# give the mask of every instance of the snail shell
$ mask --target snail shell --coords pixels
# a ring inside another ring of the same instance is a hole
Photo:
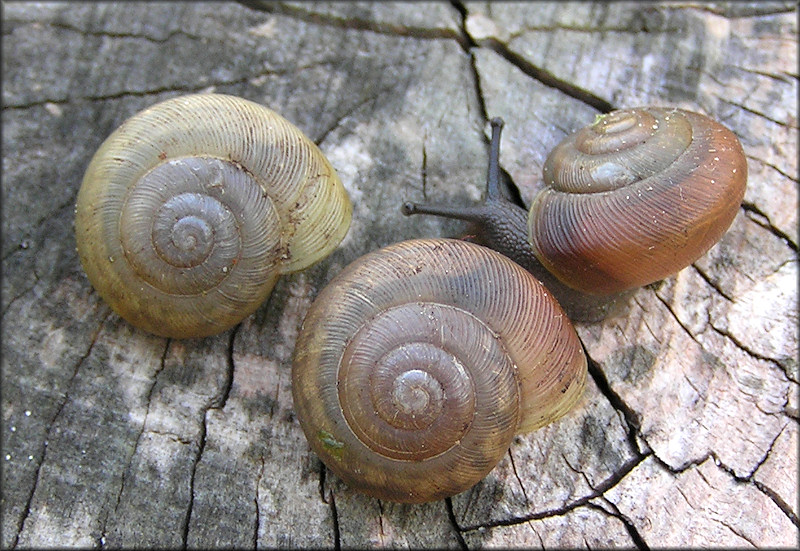
[[[267,108],[240,98],[218,94],[199,94],[174,98],[155,105],[126,120],[101,146],[89,164],[77,200],[75,228],[78,252],[84,269],[95,288],[117,313],[134,325],[158,335],[181,338],[215,334],[233,326],[256,309],[266,299],[280,274],[301,270],[328,255],[337,246],[349,228],[352,209],[346,192],[333,168],[313,142],[287,120]]]
[[[307,314],[295,348],[292,387],[296,414],[312,448],[329,468],[351,486],[374,497],[401,502],[433,501],[462,491],[480,481],[504,455],[516,433],[531,431],[556,419],[573,407],[586,384],[586,359],[574,330],[556,301],[532,275],[501,254],[469,242],[445,239],[403,241],[366,255],[349,265],[321,291]]]
[[[618,111],[598,116],[596,121],[566,139],[551,152],[543,167],[546,189],[538,194],[531,206],[528,219],[529,237],[537,257],[547,269],[570,287],[591,294],[613,294],[660,280],[691,264],[717,242],[733,221],[744,195],[747,173],[746,159],[736,136],[724,126],[705,116],[684,110],[646,107]]]

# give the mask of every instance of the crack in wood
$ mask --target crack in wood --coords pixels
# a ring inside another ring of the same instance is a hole
[[[334,535],[334,551],[340,551],[341,547],[341,536],[340,527],[337,508],[335,501],[335,496],[332,489],[329,494],[330,496],[330,507],[332,518],[333,527]]]
[[[44,24],[55,29],[70,31],[82,36],[119,39],[139,39],[158,44],[164,44],[176,36],[185,36],[193,40],[203,40],[204,37],[192,34],[180,29],[170,31],[164,38],[158,38],[144,34],[136,33],[117,32],[91,29],[82,29],[60,21],[51,21]],[[41,24],[41,22],[35,21],[16,20],[12,22],[28,25],[35,24]]]
[[[181,528],[182,534],[181,538],[183,550],[187,548],[192,515],[194,507],[195,495],[195,487],[197,468],[202,458],[207,443],[209,414],[214,410],[220,410],[225,407],[232,387],[235,368],[233,354],[235,338],[241,323],[233,328],[230,333],[226,350],[226,378],[219,391],[216,395],[212,396],[202,413],[202,423],[200,423],[200,432],[198,440],[198,448],[192,464],[189,480],[189,500],[186,513]]]
[[[109,101],[129,98],[154,96],[173,92],[184,94],[202,93],[210,88],[227,87],[234,87],[244,84],[248,84],[255,80],[268,76],[280,76],[286,74],[296,74],[298,67],[284,70],[265,70],[243,76],[236,79],[204,82],[201,86],[189,86],[183,87],[167,86],[141,90],[123,90],[113,93],[82,96],[75,96],[58,99],[48,98],[22,103],[4,102],[3,110],[22,110],[44,106],[48,104],[67,105],[77,102],[88,102]],[[317,64],[308,64],[309,69]]]
[[[689,462],[679,467],[673,467],[661,459],[654,452],[643,457],[651,456],[658,466],[673,475],[680,475],[692,469],[696,469],[697,474],[704,480],[709,487],[715,488],[698,467],[709,459],[713,460],[715,465],[724,472],[737,484],[751,485],[761,491],[775,503],[789,519],[793,523],[799,527],[797,516],[792,512],[790,507],[773,491],[768,488],[762,488],[760,483],[754,479],[757,468],[747,477],[737,476],[734,471],[720,460],[715,452],[711,451],[700,458]],[[677,490],[692,509],[694,506],[680,487],[676,486]],[[601,495],[603,501],[616,509],[616,506]],[[770,446],[770,451],[777,440],[777,435]],[[759,464],[765,462],[766,456]]]
[[[773,492],[761,488],[762,484],[755,480],[754,477],[757,468],[749,475],[745,477],[737,476],[733,469],[724,464],[713,451],[706,454],[703,458],[688,463],[684,466],[679,468],[674,468],[660,459],[654,453],[653,457],[657,464],[672,474],[677,475],[681,474],[691,469],[695,469],[710,458],[712,459],[717,467],[723,471],[737,484],[751,485],[763,493],[772,500],[793,523],[799,527],[798,520],[796,516],[780,497]],[[715,488],[701,470],[697,469],[697,473],[709,487]],[[681,495],[690,507],[694,507],[678,485],[676,488]],[[777,439],[777,436],[770,446],[770,450]],[[734,531],[735,535],[741,535]],[[763,458],[759,465],[764,462]],[[731,526],[724,525],[729,528]]]
[[[341,126],[342,122],[355,114],[359,110],[366,105],[376,102],[380,98],[382,94],[390,94],[394,92],[393,88],[387,86],[386,88],[380,89],[374,93],[366,96],[339,115],[325,128],[320,131],[320,136],[313,141],[319,146],[326,140],[331,133]]]
[[[761,459],[751,471],[747,477],[743,477],[742,480],[747,480],[748,481],[753,480],[755,474],[758,470],[768,459],[771,454],[774,447],[777,441],[786,429],[789,423],[786,423],[776,435],[773,439],[764,455]],[[735,475],[731,469],[728,473],[735,477]]]
[[[386,535],[384,531],[384,523],[383,521],[385,512],[384,514],[383,502],[380,500],[376,500],[377,502],[379,512],[378,517],[379,531],[378,533],[380,537],[381,542],[381,546],[385,546],[384,539]]]
[[[567,458],[565,454],[562,453],[561,456],[568,468],[576,474],[580,475],[584,480],[588,487],[594,491],[596,491],[588,477],[585,472],[578,468],[572,465]]]
[[[797,126],[791,124],[786,121],[782,121],[768,115],[756,109],[737,102],[733,101],[728,97],[716,94],[713,95],[722,102],[731,106],[739,108],[746,112],[780,126],[797,130]],[[726,83],[719,83],[724,86]]]
[[[798,183],[798,179],[797,175],[792,175],[788,173],[775,164],[761,158],[745,154],[748,161],[756,162],[769,168],[775,171],[782,176],[794,183]]]
[[[521,55],[510,49],[506,43],[494,38],[483,39],[479,43],[473,40],[466,28],[467,9],[461,3],[454,3],[462,15],[460,28],[467,41],[464,47],[468,50],[479,47],[486,47],[502,57],[526,75],[546,86],[556,89],[568,96],[587,104],[602,112],[606,113],[615,109],[614,105],[602,98],[565,80],[558,78],[553,74],[535,65]],[[479,83],[479,73],[477,69],[474,55],[471,55],[471,65],[477,92],[477,96],[484,116],[484,120],[488,120],[486,106],[483,93]]]
[[[691,502],[688,497],[680,486],[676,486],[677,491],[686,503],[691,509],[695,509],[694,505]],[[706,478],[702,476],[701,472],[701,477],[705,479]]]
[[[786,84],[793,85],[797,79],[797,76],[787,72],[774,73],[733,64],[729,66],[755,76],[760,76],[777,81],[782,84]]]
[[[749,543],[754,549],[760,547],[757,543],[752,540],[740,531],[726,522],[722,519],[710,517],[709,520],[716,522],[726,528],[735,535]]]
[[[375,21],[352,16],[340,16],[310,11],[302,7],[276,2],[253,0],[239,0],[239,4],[256,11],[280,15],[288,17],[316,25],[333,27],[348,30],[366,31],[386,35],[431,40],[445,39],[459,42],[464,40],[458,33],[446,28],[414,27],[382,21]]]
[[[313,460],[317,462],[320,468],[319,473],[319,486],[318,488],[320,500],[327,505],[331,512],[331,518],[333,530],[334,543],[333,548],[338,551],[341,547],[340,542],[340,531],[338,513],[335,502],[334,492],[333,488],[328,489],[326,498],[326,491],[327,469],[323,463],[315,456]]]
[[[707,400],[707,396],[700,388],[696,386],[694,382],[689,378],[688,374],[684,373],[683,378],[686,382],[692,389],[699,398],[701,400],[705,402]]]
[[[462,550],[466,551],[469,549],[462,533],[464,530],[459,526],[453,509],[452,498],[448,497],[444,501],[449,521],[454,530],[454,533],[459,546]]]
[[[552,73],[534,64],[521,55],[512,50],[504,43],[494,38],[488,38],[481,41],[481,46],[486,46],[516,67],[526,75],[546,86],[559,91],[565,95],[589,105],[602,113],[607,113],[616,109],[612,103],[601,97],[589,91],[556,76]]]
[[[182,549],[187,549],[191,520],[195,498],[195,484],[197,467],[201,460],[207,441],[207,431],[208,413],[212,408],[208,407],[204,412],[200,430],[198,449],[193,462],[189,479],[189,500],[186,512],[181,528],[181,535]]]
[[[37,28],[43,25],[51,28],[69,31],[82,36],[130,39],[139,39],[158,44],[164,44],[176,36],[185,36],[193,40],[202,40],[206,37],[189,33],[182,29],[176,29],[169,32],[166,36],[159,38],[142,33],[128,32],[119,32],[82,28],[70,24],[63,21],[51,20],[53,21],[30,20],[12,16],[4,21],[4,27],[9,29],[15,25],[22,26],[36,26]],[[10,34],[4,30],[4,35]]]
[[[696,272],[705,282],[708,285],[713,289],[721,296],[729,302],[734,302],[734,298],[720,287],[717,283],[713,281],[707,273],[695,263],[690,265]]]
[[[77,102],[91,102],[115,100],[133,97],[144,97],[172,92],[189,93],[196,93],[208,88],[210,86],[217,86],[231,84],[240,84],[243,82],[233,82],[229,83],[208,83],[201,87],[186,87],[182,88],[174,87],[163,87],[146,90],[126,90],[108,94],[102,94],[94,96],[76,96],[58,99],[48,98],[22,103],[5,103],[2,109],[13,110],[21,110],[44,106],[48,104],[62,105],[66,105]],[[239,81],[244,81],[244,79],[236,79]]]
[[[749,4],[743,3],[737,7],[735,12],[725,8],[730,4],[717,5],[709,3],[676,3],[669,6],[676,10],[691,10],[709,13],[729,19],[742,19],[757,18],[772,15],[778,15],[796,12],[796,2],[786,2],[784,6],[778,6],[777,3],[763,2],[765,3],[753,3]]]
[[[462,518],[466,518],[473,509],[480,499],[479,492],[470,490],[466,494],[466,501],[460,509],[462,514]]]
[[[428,201],[427,188],[427,151],[426,146],[427,134],[427,130],[426,128],[424,135],[421,146],[422,162],[420,172],[420,176],[422,188],[422,192],[423,200]]]
[[[592,502],[587,503],[585,507],[590,508],[610,517],[619,520],[623,525],[637,548],[644,551],[648,551],[650,548],[632,520],[626,515],[621,512],[615,504],[603,496],[598,497],[609,509],[606,509]]]
[[[714,451],[710,451],[701,458],[691,461],[680,467],[673,467],[654,454],[652,459],[662,468],[674,475],[679,475],[691,469],[695,469],[710,458],[714,461],[715,466],[722,470],[736,483],[746,485],[751,485],[763,493],[774,502],[777,507],[788,517],[791,522],[800,528],[800,522],[789,506],[778,494],[768,487],[755,479],[758,469],[767,459],[785,426],[775,437],[771,443],[768,450],[748,476],[737,475],[733,469],[720,460]],[[710,487],[714,487],[700,470],[696,470],[698,474]],[[690,506],[693,507],[678,486],[678,490]]]
[[[168,431],[163,431],[157,430],[149,429],[143,432],[154,435],[163,436],[177,443],[184,445],[191,445],[195,441],[183,438],[179,435]]]
[[[714,451],[709,451],[698,458],[692,459],[676,467],[674,467],[661,458],[655,453],[652,454],[654,461],[662,468],[671,474],[678,475],[683,473],[700,465],[710,458],[712,458],[717,465],[719,462]]]
[[[716,333],[729,341],[740,350],[755,360],[763,361],[771,365],[790,381],[795,383],[799,382],[791,378],[789,366],[784,366],[779,359],[770,357],[759,353],[750,349],[730,332],[720,327],[714,325],[710,312],[706,312],[707,318],[705,326],[710,328]],[[702,350],[706,350],[705,346],[697,340],[697,336],[693,334],[689,327],[684,324],[684,323],[672,308],[668,301],[656,293],[656,297],[665,307],[676,322],[684,331]],[[775,413],[767,412],[763,410],[759,407],[758,403],[754,403],[754,406],[766,415],[775,415]],[[784,402],[789,402],[787,397]]]
[[[631,520],[625,515],[620,512],[616,505],[607,499],[604,495],[608,490],[610,486],[598,494],[597,499],[603,500],[612,511],[608,511],[594,504],[588,500],[584,506],[601,510],[605,514],[617,519],[622,522],[632,539],[639,549],[649,549],[644,540],[641,536]],[[577,474],[580,474],[589,488],[596,492],[597,490],[592,484],[586,473],[570,464],[566,457],[562,453],[562,456],[567,466]],[[643,461],[644,456],[640,457]],[[617,482],[623,478],[622,476]]]
[[[556,23],[549,25],[529,25],[512,32],[508,33],[509,41],[516,39],[530,32],[537,33],[548,33],[560,31],[564,31],[579,34],[596,34],[613,33],[639,35],[640,33],[655,34],[663,34],[667,35],[675,32],[679,32],[684,29],[677,27],[666,27],[655,29],[643,24],[624,26],[584,26]]]
[[[646,317],[642,317],[640,320],[640,324],[644,326],[647,330],[653,340],[660,346],[663,344],[662,338],[659,336],[659,332],[652,329]],[[646,307],[640,302],[638,298],[634,294],[633,300],[639,308],[639,309],[643,311],[647,311]],[[626,340],[627,342],[632,344],[632,342],[627,335],[622,335]]]
[[[479,45],[473,40],[466,27],[466,20],[469,13],[465,5],[461,2],[454,1],[450,3],[460,15],[459,26],[459,30],[464,39],[462,47],[468,55],[469,65],[469,70],[467,74],[471,83],[479,109],[481,118],[486,126],[490,118],[487,107],[482,85],[481,87],[480,73],[477,66],[477,59],[473,51]],[[488,149],[489,141],[482,131],[482,137],[486,143]]]
[[[40,451],[37,455],[41,458],[35,467],[33,478],[33,483],[26,499],[24,507],[20,519],[17,523],[16,530],[11,547],[13,549],[17,547],[21,535],[24,530],[24,526],[31,513],[31,508],[36,491],[38,487],[42,467],[45,463],[50,436],[61,413],[70,399],[70,392],[81,366],[89,357],[94,347],[98,340],[103,327],[111,313],[110,310],[101,318],[85,352],[77,361],[66,387],[67,389],[62,400],[49,422],[45,438],[40,447]]]
[[[697,340],[697,336],[691,330],[680,318],[666,299],[657,293],[654,294],[658,301],[662,303],[667,311],[677,324],[691,340],[695,342],[705,352],[706,348],[702,343]],[[707,312],[708,318],[707,325],[711,325],[710,312]]]
[[[260,485],[266,470],[266,462],[265,458],[262,454],[259,458],[261,466],[256,480],[255,487],[254,505],[255,511],[254,527],[253,531],[252,546],[253,550],[258,548],[258,540],[261,514],[260,505],[261,496]]]
[[[113,512],[117,513],[126,484],[128,475],[143,435],[147,432],[158,432],[156,431],[149,431],[146,429],[150,412],[154,390],[157,385],[159,374],[164,370],[169,349],[173,339],[166,338],[165,345],[160,359],[160,363],[158,368],[153,375],[151,384],[148,390],[146,399],[147,407],[137,437],[122,473],[120,486]],[[102,531],[105,536],[105,524]]]
[[[545,543],[543,538],[539,531],[535,529],[535,528],[532,522],[527,522],[525,524],[537,538],[539,542],[539,544],[542,549],[546,549]]]
[[[488,114],[485,98],[481,84],[479,71],[477,65],[477,59],[474,53],[470,52],[469,59],[469,67],[468,76],[470,79],[482,120],[486,123],[490,118]],[[486,141],[485,134],[484,136],[483,136]]]
[[[640,448],[637,438],[637,433],[647,445],[646,439],[638,432],[641,427],[641,420],[639,414],[632,409],[629,405],[625,403],[621,396],[613,390],[605,374],[596,362],[587,354],[587,366],[589,375],[591,376],[601,393],[609,402],[615,410],[621,412],[626,427],[627,439],[630,450],[636,455],[647,455],[649,451],[645,451]]]
[[[766,362],[781,372],[786,379],[795,383],[799,382],[790,376],[790,367],[782,364],[780,358],[774,358],[752,350],[735,336],[726,329],[716,326],[708,313],[708,326],[716,333],[720,336],[728,340],[738,349],[755,360]]]
[[[140,429],[122,472],[119,488],[116,494],[116,500],[112,511],[116,515],[118,512],[131,468],[142,437],[146,431],[156,433],[156,431],[147,431],[146,428],[153,396],[154,390],[157,385],[159,374],[164,370],[166,363],[166,358],[173,339],[166,338],[165,345],[160,360],[159,366],[153,375],[150,387],[147,392],[147,396],[146,401],[147,405]],[[110,513],[107,511],[104,516],[101,528],[101,535],[100,539],[104,546],[107,539],[107,527],[108,517]]]
[[[561,516],[587,504],[592,500],[602,496],[617,484],[635,468],[654,453],[649,452],[639,454],[622,464],[619,469],[596,486],[589,485],[591,493],[556,508],[534,512],[528,514],[471,525],[459,528],[462,532],[466,532],[504,526],[511,526],[535,520]]]
[[[778,493],[768,486],[756,479],[757,472],[761,467],[769,458],[778,440],[789,425],[788,421],[781,430],[776,435],[773,439],[764,455],[752,470],[747,476],[737,476],[732,468],[729,467],[716,457],[712,451],[712,456],[717,466],[724,471],[738,483],[751,484],[769,498],[789,519],[796,526],[800,529],[800,521],[789,505],[781,497]]]
[[[241,321],[231,329],[226,350],[226,377],[219,394],[212,399],[209,409],[214,409],[221,410],[225,408],[233,385],[234,379],[235,364],[234,357],[234,345],[236,337],[242,325]]]
[[[31,228],[36,228],[40,229],[44,222],[50,220],[64,216],[65,209],[69,209],[74,212],[77,199],[78,192],[77,187],[70,195],[67,201],[63,202],[39,217],[28,226]],[[22,252],[31,250],[31,239],[29,235],[26,235],[21,243],[17,247],[13,248],[3,255],[2,260],[4,262],[13,255],[18,254]],[[35,265],[34,267],[34,275],[38,278],[38,274],[35,273]]]
[[[710,328],[719,335],[727,339],[746,354],[754,359],[766,362],[772,365],[779,370],[786,376],[788,380],[795,382],[789,375],[788,367],[785,369],[778,359],[768,357],[751,350],[738,340],[728,331],[714,325],[711,317],[711,313],[707,311],[707,320],[705,326]],[[698,341],[696,336],[691,331],[682,321],[665,299],[656,294],[656,296],[664,305],[678,324],[692,340],[696,342],[699,347],[704,350],[706,349],[704,345]],[[761,409],[756,402],[754,406],[766,415],[776,415],[773,413],[767,412]]]
[[[325,465],[315,457],[318,462],[320,467],[319,474],[319,480],[318,489],[321,501],[329,506],[330,504],[325,496],[326,469]]]
[[[521,478],[518,473],[511,448],[507,450],[513,473],[521,489],[523,495],[525,506],[529,506],[530,502],[524,485]]]
[[[800,528],[800,520],[796,514],[792,511],[791,506],[782,499],[780,495],[768,486],[754,479],[753,484],[757,488],[775,503],[796,527]]]
[[[748,219],[771,233],[782,241],[792,250],[796,253],[800,250],[792,237],[780,229],[774,226],[768,215],[762,212],[755,204],[743,202],[742,207]]]
[[[34,280],[32,285],[26,288],[18,294],[11,298],[6,306],[0,314],[0,320],[4,320],[6,315],[13,305],[19,300],[23,297],[30,293],[39,283],[40,279],[37,274],[33,271]]]

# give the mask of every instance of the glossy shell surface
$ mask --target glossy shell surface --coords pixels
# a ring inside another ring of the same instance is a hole
[[[529,212],[529,236],[536,255],[548,270],[569,286],[587,293],[610,294],[645,285],[664,278],[691,264],[717,242],[733,221],[743,199],[747,176],[746,158],[737,137],[724,126],[702,115],[684,110],[648,107],[618,111],[598,116],[595,123],[571,135],[551,152],[543,167],[546,189],[535,198]]]
[[[300,270],[330,254],[348,231],[352,208],[340,180],[317,146],[292,124],[270,109],[242,98],[218,94],[199,94],[179,97],[156,104],[128,119],[103,143],[88,166],[77,200],[75,228],[79,257],[92,284],[113,309],[132,324],[156,334],[171,337],[198,337],[222,332],[253,312],[267,297],[280,274]]]
[[[468,242],[444,239],[402,241],[354,261],[323,289],[308,312],[295,348],[292,385],[296,414],[313,449],[332,471],[353,487],[372,496],[399,502],[431,501],[461,492],[481,480],[504,455],[514,435],[540,427],[564,415],[582,394],[586,377],[586,360],[574,330],[558,304],[533,276],[497,252]]]

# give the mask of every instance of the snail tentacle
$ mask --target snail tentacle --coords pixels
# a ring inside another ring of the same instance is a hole
[[[534,199],[528,213],[502,197],[497,189],[499,130],[494,124],[486,196],[482,204],[460,208],[406,203],[403,214],[432,214],[473,222],[473,239],[506,255],[530,271],[554,293],[570,317],[577,321],[598,321],[618,312],[637,288],[667,277],[692,263],[716,243],[731,224],[744,195],[747,173],[746,159],[736,136],[722,125],[702,115],[678,109],[648,107],[616,111],[598,117],[593,124],[568,137],[551,152],[542,168],[546,187]]]
[[[404,215],[427,214],[468,221],[473,225],[470,233],[476,242],[497,251],[511,259],[539,279],[553,294],[571,319],[577,321],[598,321],[617,311],[627,298],[628,294],[599,297],[579,292],[565,285],[546,269],[538,259],[528,239],[528,212],[503,197],[499,185],[500,177],[499,154],[501,134],[504,124],[503,119],[497,117],[490,120],[492,131],[485,197],[482,202],[476,205],[455,207],[446,205],[406,202],[401,210]]]

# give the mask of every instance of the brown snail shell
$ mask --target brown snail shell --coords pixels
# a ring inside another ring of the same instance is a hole
[[[528,213],[529,237],[537,257],[552,274],[572,288],[591,294],[612,294],[641,286],[664,278],[691,264],[717,242],[733,221],[744,195],[747,176],[746,159],[736,136],[724,126],[705,116],[685,110],[646,107],[616,111],[598,116],[596,121],[567,138],[550,153],[543,167],[546,188],[534,200]]]
[[[312,448],[332,471],[354,488],[378,498],[402,502],[432,501],[464,491],[482,479],[504,455],[515,434],[536,429],[564,415],[575,403],[585,387],[586,360],[576,334],[557,302],[532,275],[499,253],[472,243],[448,239],[426,239],[401,242],[368,254],[350,264],[321,291],[306,316],[295,350],[292,386],[296,414]]]
[[[737,138],[727,128],[705,116],[681,110],[647,107],[611,112],[565,140],[552,151],[543,167],[546,187],[534,200],[529,212],[502,196],[500,189],[499,145],[503,121],[499,118],[491,119],[492,133],[486,196],[481,204],[464,207],[407,202],[402,207],[403,214],[429,214],[471,221],[473,239],[511,258],[543,282],[573,320],[595,322],[616,314],[638,286],[649,284],[681,270],[706,252],[729,227],[743,198],[747,175],[746,159]]]
[[[159,335],[179,338],[212,335],[231,327],[258,308],[270,292],[280,274],[301,270],[331,253],[349,229],[352,208],[341,181],[318,147],[293,125],[272,110],[242,98],[219,94],[199,94],[179,97],[158,103],[128,119],[103,143],[88,166],[77,200],[75,228],[79,258],[92,284],[113,309],[133,325]]]

